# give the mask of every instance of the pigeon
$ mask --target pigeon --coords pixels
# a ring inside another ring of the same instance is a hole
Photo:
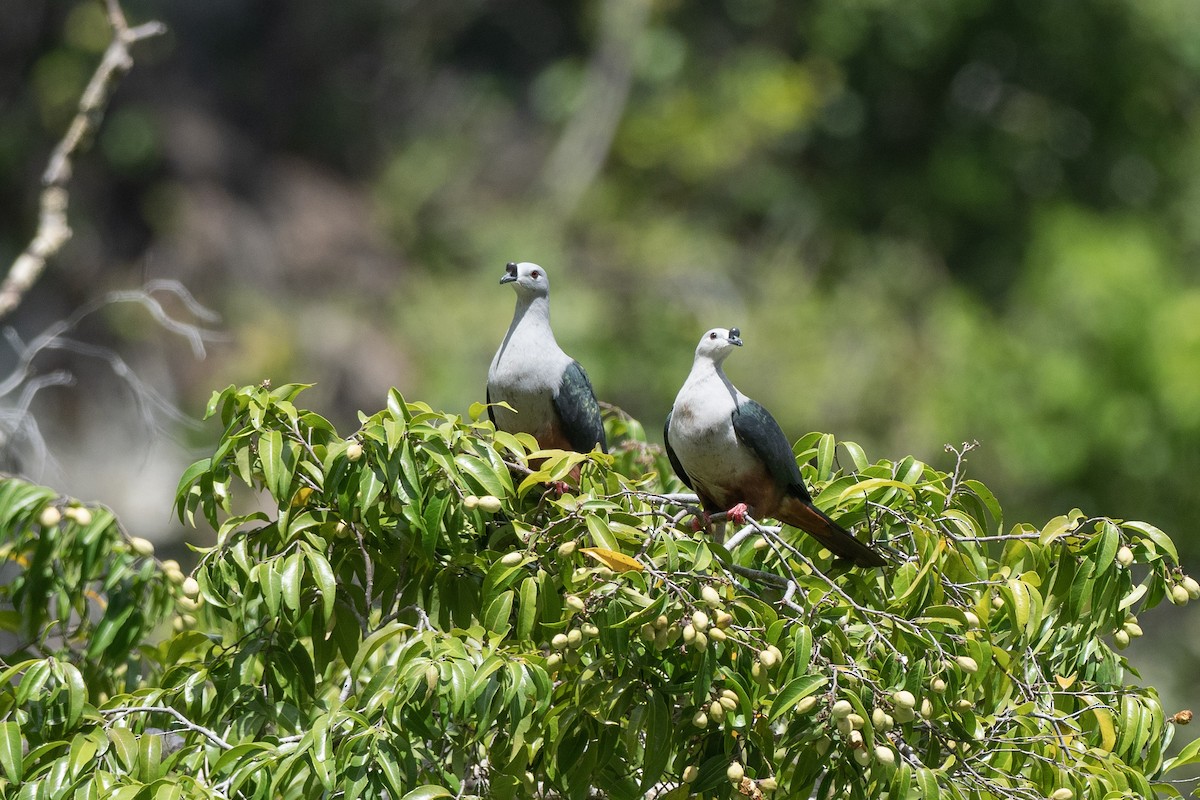
[[[816,508],[802,478],[789,441],[774,418],[765,408],[739,391],[723,373],[722,363],[732,350],[743,345],[738,328],[707,330],[697,346],[693,366],[666,420],[664,434],[669,461],[682,481],[696,492],[706,513],[727,510],[731,519],[742,521],[747,513],[773,518],[805,531],[835,555],[864,567],[884,566],[886,560]]]
[[[589,452],[597,446],[607,453],[607,445],[599,406],[587,374],[579,363],[563,352],[556,342],[549,320],[549,282],[545,269],[537,264],[509,262],[500,283],[512,285],[518,296],[511,324],[490,365],[487,383],[488,415],[497,429],[513,433],[524,432],[533,435],[541,448]],[[513,410],[500,406],[496,403],[507,403]]]

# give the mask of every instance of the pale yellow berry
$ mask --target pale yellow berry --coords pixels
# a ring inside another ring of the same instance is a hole
[[[482,510],[489,513],[495,513],[500,511],[502,506],[501,501],[498,497],[491,495],[486,495],[478,498],[478,507]]]
[[[93,519],[92,513],[87,508],[80,506],[73,506],[67,508],[63,513],[64,516],[82,526],[90,525]]]
[[[715,609],[721,605],[721,598],[719,593],[712,585],[705,585],[701,590],[701,600],[712,609]]]
[[[570,610],[577,613],[583,611],[585,607],[585,603],[578,595],[569,594],[564,597],[564,602]]]
[[[1181,584],[1176,584],[1170,588],[1168,595],[1169,601],[1176,605],[1182,606],[1187,604],[1191,598],[1186,588]]]
[[[479,498],[472,494],[470,494],[463,498],[463,505],[468,509],[473,509],[477,507],[479,503]]]
[[[708,710],[708,714],[711,720],[718,723],[722,722],[724,720],[726,713],[726,709],[722,703],[718,700],[715,700],[710,703]]]
[[[1117,631],[1114,635],[1114,644],[1118,650],[1124,650],[1130,643],[1130,635],[1126,630],[1122,629]]]
[[[1191,600],[1195,600],[1200,599],[1200,583],[1190,576],[1185,576],[1182,580],[1180,585],[1184,588]]]
[[[705,612],[697,610],[691,615],[692,623],[696,629],[698,631],[702,632],[708,629],[710,622],[708,615]]]
[[[345,453],[348,460],[352,462],[356,462],[363,456],[363,445],[356,441],[350,443],[346,448]]]
[[[874,757],[877,762],[885,766],[894,766],[896,757],[895,751],[890,747],[881,744],[874,747]]]
[[[731,614],[722,610],[716,611],[716,626],[722,629],[727,629],[733,622],[733,618]]]
[[[583,643],[583,635],[581,630],[577,628],[569,630],[566,636],[568,648],[577,649],[581,647]]]
[[[1074,796],[1073,790],[1067,787],[1063,787],[1055,790],[1050,796],[1050,800],[1072,800]]]
[[[757,781],[757,787],[763,792],[769,793],[775,791],[778,787],[777,780],[773,777],[768,777],[761,780]]]
[[[559,633],[553,636],[551,640],[551,647],[559,651],[566,649],[568,645],[568,639],[566,635],[567,634]]]
[[[681,777],[682,782],[687,783],[692,783],[698,778],[699,774],[698,766],[694,765],[689,765],[683,769]]]
[[[735,761],[728,766],[726,773],[728,779],[731,783],[740,784],[745,774],[744,766],[739,762]]]
[[[519,565],[522,561],[524,556],[522,552],[518,551],[514,551],[506,554],[500,559],[500,563],[505,566],[514,566]]]
[[[913,709],[916,705],[916,700],[913,694],[906,690],[901,690],[894,693],[892,697],[892,701],[897,708],[902,708]]]
[[[573,539],[560,544],[557,550],[557,553],[560,558],[568,558],[576,552],[578,545]]]
[[[777,666],[778,660],[774,652],[770,650],[761,650],[758,655],[758,661],[765,669],[769,670]]]
[[[798,702],[795,708],[795,713],[798,715],[804,715],[809,713],[818,705],[818,697],[815,695],[811,695],[804,698]]]
[[[702,728],[706,728],[709,722],[708,717],[705,711],[701,710],[696,712],[692,718],[692,723],[695,727]]]
[[[980,621],[977,615],[970,611],[966,611],[964,615],[966,617],[967,625],[971,628],[978,628],[980,625]]]
[[[976,673],[979,668],[977,663],[971,656],[960,656],[956,658],[956,662],[963,671],[969,673]]]
[[[842,719],[848,717],[853,711],[853,705],[848,701],[843,699],[835,702],[831,709],[833,717],[837,719]]]
[[[53,506],[45,506],[39,515],[38,521],[41,526],[46,528],[55,527],[60,523],[63,516],[59,509]]]
[[[184,579],[181,585],[181,588],[184,595],[189,598],[194,598],[200,593],[200,588],[198,583],[195,578],[189,576]]]
[[[1116,562],[1123,567],[1128,567],[1134,562],[1134,555],[1131,549],[1127,546],[1121,546],[1117,552],[1116,557]]]

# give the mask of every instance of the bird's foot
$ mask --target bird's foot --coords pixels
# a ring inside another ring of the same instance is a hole
[[[554,492],[556,496],[561,497],[571,491],[571,486],[567,483],[563,481],[552,481],[548,483],[550,490]]]
[[[735,523],[740,525],[745,524],[749,510],[748,506],[744,503],[739,503],[727,510],[727,517]]]
[[[708,529],[711,524],[711,520],[710,516],[706,511],[702,511],[701,513],[694,516],[691,523],[692,532],[699,532]]]

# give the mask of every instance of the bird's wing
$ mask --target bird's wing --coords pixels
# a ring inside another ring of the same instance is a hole
[[[689,488],[694,488],[691,480],[683,467],[670,443],[670,432],[671,412],[668,412],[664,427],[664,439],[665,447],[669,461],[676,474],[684,484]]]
[[[732,414],[735,435],[743,445],[751,448],[762,462],[773,480],[785,490],[785,496],[776,514],[777,518],[812,535],[834,554],[862,567],[877,567],[886,565],[886,560],[868,545],[859,541],[850,533],[816,507],[802,478],[792,450],[784,433],[769,412],[753,400],[744,400]]]
[[[805,501],[811,502],[811,497],[803,481],[790,444],[777,422],[765,408],[753,400],[744,399],[732,413],[732,421],[735,434],[739,442],[753,451],[777,485]]]
[[[591,451],[597,443],[603,452],[607,452],[607,444],[599,406],[591,384],[582,366],[573,360],[563,373],[559,388],[552,400],[561,424],[563,435],[575,450],[585,453]]]

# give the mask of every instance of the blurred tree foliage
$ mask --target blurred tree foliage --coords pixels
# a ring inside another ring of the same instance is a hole
[[[441,407],[462,408],[481,396],[483,370],[508,317],[510,298],[492,286],[505,260],[534,259],[556,270],[555,317],[563,344],[587,366],[600,393],[655,428],[685,372],[698,329],[740,324],[750,345],[734,377],[796,431],[821,426],[888,452],[935,453],[944,442],[981,441],[971,467],[998,489],[1019,518],[1039,518],[1066,504],[1182,530],[1200,509],[1191,478],[1200,464],[1200,291],[1196,279],[1200,185],[1200,10],[1183,0],[908,0],[538,2],[153,3],[135,0],[127,5],[132,19],[162,15],[174,32],[123,91],[100,139],[102,161],[81,173],[76,224],[85,229],[42,299],[91,295],[96,280],[129,282],[109,262],[129,259],[128,272],[176,275],[224,312],[240,343],[223,363],[181,381],[193,407],[212,377],[328,380],[342,420],[369,403],[351,385],[400,385]],[[106,38],[97,4],[27,1],[0,30],[0,177],[26,190],[0,199],[0,255],[15,254],[28,234],[41,161]],[[316,165],[371,202],[353,213],[371,232],[304,248],[304,272],[274,220],[305,199],[274,178],[289,159]],[[194,222],[215,192],[235,210],[207,228]],[[358,278],[361,239],[392,268]],[[341,324],[352,332],[331,349],[310,341]],[[357,373],[347,378],[336,367],[358,348]],[[399,345],[374,345],[353,320]]]

